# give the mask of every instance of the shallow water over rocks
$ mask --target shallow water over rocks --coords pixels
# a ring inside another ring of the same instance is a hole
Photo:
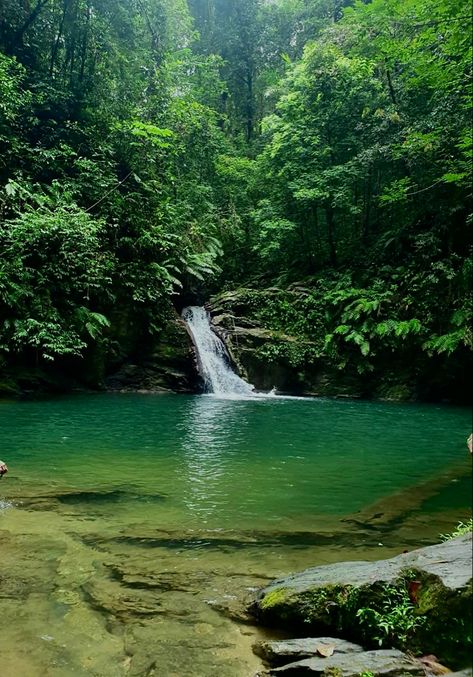
[[[273,578],[314,565],[340,560],[387,557],[435,540],[467,516],[471,500],[471,464],[464,444],[470,422],[468,410],[454,408],[314,400],[296,401],[275,398],[237,401],[187,396],[98,395],[1,404],[2,455],[10,467],[10,474],[0,484],[0,544],[2,557],[0,594],[2,675],[6,677],[154,675],[169,677],[250,677],[261,667],[251,648],[254,641],[273,635],[253,626],[244,615],[244,601]]]

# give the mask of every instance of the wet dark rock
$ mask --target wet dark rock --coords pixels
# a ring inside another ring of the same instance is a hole
[[[302,593],[309,589],[326,585],[349,585],[353,587],[369,585],[379,582],[387,583],[394,582],[403,570],[414,568],[427,574],[437,576],[447,589],[461,589],[472,579],[472,535],[468,534],[445,542],[400,555],[391,559],[368,562],[363,561],[347,562],[318,566],[276,581],[261,592],[259,597],[260,601],[270,592],[282,587],[290,593]]]
[[[248,531],[231,533],[223,536],[212,531],[197,533],[193,532],[156,530],[152,532],[129,533],[123,533],[112,537],[115,542],[146,548],[164,547],[169,549],[184,550],[200,549],[217,550],[231,552],[235,550],[255,548],[284,546],[307,547],[335,542],[339,545],[342,541],[353,545],[357,540],[355,535],[348,533],[333,534],[310,532],[266,532]]]
[[[358,677],[369,672],[375,677],[405,677],[409,675],[416,677],[423,677],[425,672],[421,664],[400,651],[394,650],[374,650],[364,652],[344,654],[335,654],[329,658],[316,657],[294,662],[280,667],[271,669],[268,674],[275,677],[279,675],[291,677],[302,677],[306,675],[317,675],[327,677]]]
[[[116,489],[118,490],[92,491],[84,491],[61,494],[56,496],[57,500],[61,503],[73,505],[79,504],[115,503],[131,499],[135,501],[148,502],[161,502],[165,500],[164,496],[160,494],[154,494],[150,495],[142,494],[136,494],[129,491]]]
[[[317,648],[326,646],[333,647],[333,654],[350,654],[363,652],[363,648],[359,645],[339,638],[325,637],[314,638],[305,638],[276,641],[262,641],[254,645],[254,652],[272,666],[280,666],[287,663],[314,657],[320,656]]]
[[[166,572],[162,573],[154,571],[144,570],[144,567],[127,561],[123,562],[106,565],[109,570],[111,578],[115,579],[127,588],[138,589],[153,590],[159,592],[191,592],[200,586],[204,587],[208,581],[207,577],[204,573],[190,575],[189,572],[184,573],[176,572]]]
[[[281,331],[281,327],[270,318],[281,302],[292,303],[301,310],[305,304],[304,298],[315,291],[310,282],[306,285],[293,284],[288,287],[244,288],[222,292],[211,298],[208,307],[218,332],[224,336],[228,348],[242,375],[260,390],[268,390],[275,386],[280,393],[320,396],[358,398],[374,398],[383,400],[406,401],[422,398],[431,399],[431,388],[445,390],[445,383],[453,379],[432,374],[432,367],[427,361],[422,369],[414,370],[402,357],[391,352],[380,354],[376,360],[373,373],[360,375],[350,359],[342,370],[321,348],[319,335],[316,343],[313,339],[313,335],[297,327],[297,322],[289,331],[286,327]],[[298,363],[294,367],[294,355]]]
[[[169,318],[162,332],[135,356],[130,358],[110,375],[105,380],[106,390],[120,392],[137,392],[148,393],[173,392],[195,392],[197,385],[195,372],[193,366],[192,344],[184,322],[176,316]]]
[[[127,496],[126,492],[119,490],[112,490],[108,491],[83,491],[60,494],[55,496],[56,500],[67,505],[107,503],[115,503],[123,500]]]

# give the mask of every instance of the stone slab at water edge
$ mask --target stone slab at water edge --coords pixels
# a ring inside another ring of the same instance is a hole
[[[301,660],[319,655],[323,655],[328,656],[334,653],[339,654],[349,654],[363,652],[363,648],[360,645],[337,638],[327,637],[322,637],[318,638],[303,638],[278,641],[263,641],[256,644],[253,648],[254,652],[261,657],[268,663],[273,666],[283,665],[287,663]]]
[[[450,668],[459,669],[471,665],[472,621],[472,534],[467,534],[440,544],[420,549],[386,560],[371,562],[346,562],[312,568],[276,581],[258,593],[249,610],[263,623],[285,628],[293,632],[300,630],[301,634],[316,633],[329,633],[362,643],[366,647],[396,647],[420,654],[434,654]]]
[[[322,677],[359,677],[369,673],[377,677],[425,677],[425,671],[421,663],[397,650],[374,650],[353,654],[335,654],[329,658],[314,657],[292,663],[272,669],[267,674],[275,677],[279,675],[290,677],[301,677],[305,675],[312,675]]]

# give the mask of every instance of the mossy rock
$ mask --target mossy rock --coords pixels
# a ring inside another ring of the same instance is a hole
[[[351,562],[317,567],[275,582],[258,594],[251,608],[252,613],[263,623],[311,633],[334,633],[373,648],[383,636],[379,626],[384,614],[390,613],[391,631],[385,635],[387,643],[418,653],[435,653],[441,661],[453,668],[462,668],[469,664],[472,646],[472,546],[471,533],[441,544],[421,549],[391,559],[374,562]],[[396,621],[397,604],[407,616]],[[359,614],[360,609],[369,610],[364,616]]]

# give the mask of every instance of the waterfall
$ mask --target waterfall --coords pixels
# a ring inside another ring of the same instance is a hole
[[[236,396],[246,396],[254,394],[254,387],[242,379],[232,370],[228,353],[224,344],[212,329],[209,316],[204,307],[191,306],[183,309],[182,318],[187,324],[192,336],[197,353],[198,364],[199,370],[204,382],[205,391],[219,395]]]

